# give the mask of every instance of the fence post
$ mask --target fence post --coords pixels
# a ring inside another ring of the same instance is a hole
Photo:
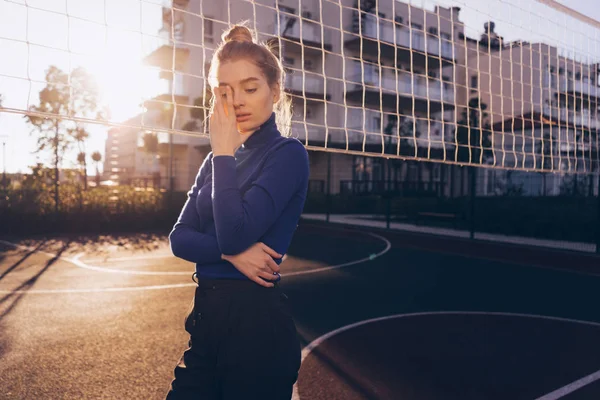
[[[331,194],[331,152],[327,152],[327,182],[326,203],[326,222],[330,222]]]
[[[469,167],[470,183],[470,216],[469,220],[470,230],[470,239],[473,240],[475,232],[475,209],[476,187],[476,168],[472,166]]]
[[[598,180],[598,185],[597,206],[597,215],[596,234],[596,253],[600,255],[600,171],[598,171],[597,182]]]
[[[382,196],[381,194],[381,199],[384,200],[385,206],[385,211],[386,229],[390,230],[391,218],[391,203],[393,195],[391,189],[388,187],[383,190]]]

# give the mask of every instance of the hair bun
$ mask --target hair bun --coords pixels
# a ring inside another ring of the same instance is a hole
[[[227,31],[223,33],[223,37],[222,38],[224,42],[236,41],[239,42],[248,42],[252,43],[254,38],[250,30],[246,26],[240,25],[235,25]]]

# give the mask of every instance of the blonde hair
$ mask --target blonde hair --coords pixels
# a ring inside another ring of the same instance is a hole
[[[209,85],[213,88],[218,86],[216,74],[219,67],[223,62],[236,61],[242,59],[253,62],[261,70],[272,90],[278,83],[279,91],[279,100],[274,106],[274,111],[276,115],[276,124],[282,136],[289,137],[291,132],[292,106],[291,99],[284,90],[286,73],[281,63],[272,50],[267,44],[258,42],[248,27],[241,23],[233,26],[221,35],[222,42],[215,51],[213,55],[209,72]]]

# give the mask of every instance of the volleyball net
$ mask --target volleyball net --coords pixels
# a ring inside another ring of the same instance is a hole
[[[67,136],[87,130],[106,134],[105,165],[116,178],[125,169],[142,168],[139,161],[131,165],[132,154],[143,149],[180,164],[193,162],[195,152],[209,145],[207,117],[211,93],[207,80],[211,57],[225,28],[246,19],[262,41],[272,44],[286,69],[285,88],[293,100],[292,135],[302,141],[309,150],[517,170],[571,173],[597,173],[599,169],[599,41],[600,23],[554,1],[516,0],[399,1],[385,0],[228,0],[224,1],[192,0],[155,1],[145,0],[57,1],[3,0],[0,21],[0,92],[2,96],[0,124],[11,114],[22,117],[9,128],[14,131],[36,129]]]

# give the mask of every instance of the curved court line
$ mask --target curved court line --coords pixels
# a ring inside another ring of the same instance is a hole
[[[318,268],[313,269],[304,271],[300,271],[283,274],[280,275],[283,277],[302,275],[316,273],[331,270],[337,269],[357,264],[368,261],[371,261],[381,256],[386,253],[391,249],[391,245],[390,241],[383,237],[379,235],[372,233],[368,232],[366,233],[383,241],[387,244],[386,245],[385,249],[377,253],[361,259],[337,265]]]
[[[456,311],[439,311],[437,312],[426,312],[403,314],[397,314],[364,320],[340,327],[321,336],[314,340],[303,349],[301,354],[301,362],[303,362],[314,349],[330,338],[344,332],[360,326],[392,319],[425,316],[454,315],[480,315],[518,317],[543,319],[564,322],[575,323],[592,326],[600,328],[600,323],[573,319],[532,314],[501,312]],[[292,400],[300,400],[297,383],[293,387]],[[559,397],[544,397],[535,400],[551,400],[558,399]],[[595,373],[599,375],[595,378],[600,380],[600,373]],[[589,377],[581,378],[584,380]]]
[[[114,288],[82,289],[47,289],[15,290],[13,291],[0,289],[0,293],[7,293],[14,294],[18,293],[37,294],[60,293],[79,293],[108,291],[147,290],[166,289],[170,288],[196,286],[196,282],[195,283],[181,284],[158,285],[134,287]],[[136,275],[186,275],[191,277],[191,272],[132,271],[98,267],[89,265],[79,260],[85,253],[82,252],[71,258],[60,256],[58,258],[80,268],[92,270],[99,272],[118,273]],[[316,273],[340,268],[361,263],[367,261],[371,261],[381,256],[386,253],[391,249],[391,245],[390,241],[383,237],[373,233],[368,232],[366,233],[387,243],[385,249],[377,253],[361,259],[337,265],[324,267],[306,271],[293,272],[280,275],[283,277]],[[30,251],[35,250],[33,247],[20,245],[1,240],[0,243],[21,249]],[[58,255],[42,251],[36,251],[39,253],[54,258]]]
[[[108,258],[104,259],[100,258],[85,260],[82,262],[89,263],[101,262],[122,261],[131,261],[151,259],[172,258],[176,258],[171,254],[165,254],[163,255],[154,255],[140,256],[120,257]]]
[[[82,252],[78,254],[71,259],[65,259],[73,264],[78,267],[81,268],[102,272],[116,273],[134,275],[142,275],[161,276],[182,275],[191,276],[194,271],[174,271],[170,272],[166,271],[139,271],[118,269],[101,267],[89,265],[79,260],[85,253]]]
[[[361,259],[337,265],[318,268],[304,271],[300,271],[281,274],[282,277],[286,277],[316,273],[345,267],[373,260],[388,252],[391,248],[391,244],[390,241],[383,237],[374,233],[366,232],[368,234],[387,243],[385,249],[380,252]],[[85,253],[80,253],[71,260],[73,264],[81,268],[102,272],[111,272],[124,274],[143,275],[190,275],[190,272],[178,272],[156,271],[138,271],[118,269],[93,266],[79,260]]]

